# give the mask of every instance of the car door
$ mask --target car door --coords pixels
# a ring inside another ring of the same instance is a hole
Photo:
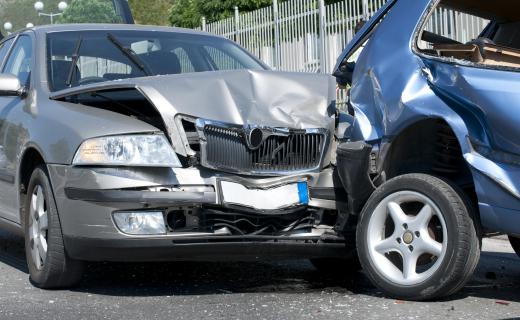
[[[26,134],[20,120],[20,114],[22,113],[27,100],[23,97],[16,96],[0,97],[0,215],[4,218],[19,223],[18,197],[17,193],[18,189],[15,183],[16,179],[17,163],[18,151],[20,150],[19,143],[24,140],[22,135]],[[33,60],[33,49],[32,38],[27,35],[19,35],[11,49],[10,49],[7,57],[3,63],[2,72],[17,76],[23,86],[29,87]]]

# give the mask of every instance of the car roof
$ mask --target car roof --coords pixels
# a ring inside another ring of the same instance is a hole
[[[131,24],[56,24],[54,25],[49,25],[37,26],[27,29],[20,30],[19,33],[29,30],[33,30],[38,34],[43,34],[59,32],[76,31],[102,31],[106,30],[115,31],[154,31],[178,33],[203,35],[207,36],[220,37],[211,33],[189,29],[173,27],[139,25]]]

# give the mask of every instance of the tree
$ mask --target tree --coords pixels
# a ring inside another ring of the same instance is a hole
[[[199,12],[194,0],[176,0],[175,3],[171,9],[170,16],[170,22],[173,26],[190,28],[194,28],[200,26],[202,16],[203,16],[201,12]]]
[[[30,22],[36,25],[50,24],[50,21],[48,17],[39,17],[37,12],[34,8],[34,4],[36,0],[0,0],[0,27],[2,27],[4,23],[8,21],[13,24],[13,31],[25,28],[26,24]],[[58,4],[61,0],[41,0],[45,6],[45,11],[58,12]],[[4,36],[7,33],[3,32]]]
[[[116,13],[111,1],[107,0],[73,0],[69,6],[58,20],[59,23],[118,23],[122,20]]]
[[[171,10],[170,19],[171,25],[182,27],[192,28],[200,26],[202,17],[206,17],[207,21],[210,22],[216,21],[227,18],[233,15],[234,7],[237,5],[242,12],[255,10],[272,4],[272,0],[176,0]]]
[[[174,3],[174,0],[129,0],[129,4],[130,4],[135,21],[139,24],[150,25],[170,25],[169,18],[169,12]]]

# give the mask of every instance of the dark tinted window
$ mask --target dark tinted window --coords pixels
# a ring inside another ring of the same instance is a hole
[[[22,85],[28,85],[32,68],[32,41],[30,37],[26,36],[21,36],[17,40],[13,49],[9,56],[4,68],[3,72],[12,74],[18,77]]]
[[[202,35],[169,32],[131,31],[94,31],[64,32],[48,34],[47,43],[49,79],[53,91],[91,83],[152,75],[162,75],[222,70],[251,69],[264,69],[261,63],[231,41],[221,38]],[[81,41],[77,62],[71,67],[76,48]],[[69,80],[69,72],[72,68],[74,76]]]
[[[9,51],[9,49],[11,46],[14,40],[15,39],[10,39],[0,44],[0,67],[2,66],[4,59],[5,61],[6,56]]]

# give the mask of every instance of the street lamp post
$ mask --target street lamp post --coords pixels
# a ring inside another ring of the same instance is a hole
[[[41,12],[44,10],[44,6],[43,2],[39,1],[37,1],[34,5],[35,10],[37,11],[39,16],[45,16],[50,18],[50,21],[52,25],[54,22],[54,18],[62,15],[64,10],[66,10],[68,6],[66,2],[63,1],[58,4],[58,10],[62,12],[56,13],[47,13]]]

